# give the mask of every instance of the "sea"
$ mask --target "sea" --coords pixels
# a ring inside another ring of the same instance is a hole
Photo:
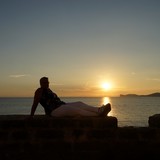
[[[66,102],[72,102],[81,101],[89,105],[91,105],[95,107],[99,107],[103,105],[103,104],[110,103],[112,108],[111,107],[111,112],[107,115],[109,116],[113,116],[117,118],[118,120],[118,126],[121,127],[127,127],[131,126],[136,127],[146,127],[150,124],[148,124],[149,116],[151,116],[155,114],[160,114],[160,97],[61,97],[61,101],[62,100]],[[30,113],[31,108],[33,100],[33,98],[32,97],[22,98],[23,97],[15,98],[6,98],[2,97],[4,98],[0,98],[0,115],[29,115]],[[44,111],[43,107],[39,104],[35,113],[35,115],[44,115]]]

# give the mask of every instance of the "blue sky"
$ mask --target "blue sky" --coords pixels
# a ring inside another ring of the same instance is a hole
[[[0,96],[33,96],[35,90],[39,85],[39,79],[43,76],[48,76],[50,80],[50,87],[60,96],[115,96],[121,94],[133,93],[140,94],[147,94],[151,92],[160,92],[160,65],[159,61],[160,57],[160,18],[160,0],[0,0],[0,18],[1,22],[0,29],[0,71],[1,75],[0,84]],[[112,84],[112,89],[108,90],[104,90],[100,87],[103,82],[107,82]]]

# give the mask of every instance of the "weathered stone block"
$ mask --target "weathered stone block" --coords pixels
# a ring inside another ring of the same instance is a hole
[[[116,129],[109,128],[107,129],[94,129],[89,131],[88,134],[88,138],[91,139],[103,140],[116,138]]]
[[[27,140],[29,137],[28,131],[26,130],[18,130],[20,129],[12,131],[11,135],[10,139],[11,137],[11,140],[17,140],[15,141],[20,140]]]
[[[50,128],[51,129],[42,129],[36,130],[35,136],[34,139],[39,139],[46,140],[50,139],[48,140],[54,140],[54,139],[58,140],[59,139],[63,139],[64,135],[64,131],[63,130],[59,130]]]
[[[150,116],[148,121],[149,125],[149,127],[156,127],[160,128],[160,114],[157,114]]]
[[[28,116],[21,116],[0,116],[0,155],[1,159],[6,160],[12,160],[45,159],[54,159],[58,160],[69,159],[93,159],[91,160],[104,159],[145,159],[147,158],[152,159],[156,159],[156,157],[159,157],[160,143],[160,128],[154,127],[155,128],[147,127],[117,127],[117,117],[107,117],[103,118],[99,117],[80,117],[72,118],[66,117],[56,118],[39,115],[35,116],[32,120],[27,119]]]

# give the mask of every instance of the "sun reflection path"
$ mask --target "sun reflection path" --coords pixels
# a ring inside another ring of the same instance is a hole
[[[103,97],[102,100],[102,104],[105,105],[108,103],[110,103],[110,101],[109,97]]]
[[[102,100],[101,104],[104,105],[105,105],[109,103],[111,104],[111,101],[109,97],[103,97]],[[111,105],[111,110],[108,114],[108,116],[113,116],[113,112],[112,107]]]

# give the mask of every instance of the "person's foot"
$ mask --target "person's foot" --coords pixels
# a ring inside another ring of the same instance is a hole
[[[107,114],[111,111],[111,107],[110,103],[107,104],[100,107],[99,108],[98,113],[100,117],[104,117],[108,115]]]

